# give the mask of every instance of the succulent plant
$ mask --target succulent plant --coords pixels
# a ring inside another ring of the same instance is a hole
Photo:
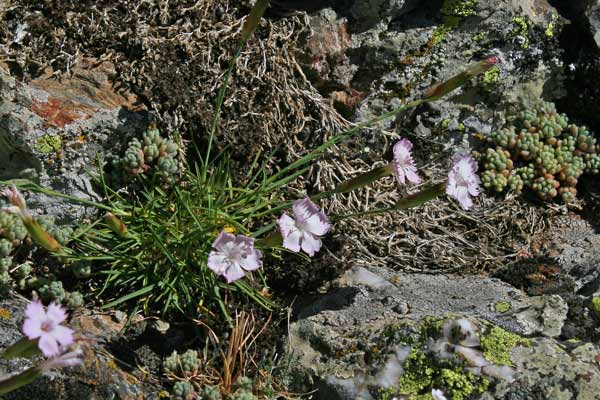
[[[201,396],[202,399],[211,400],[222,400],[222,396],[218,387],[213,385],[207,385],[202,389]]]
[[[487,138],[488,146],[482,158],[483,170],[481,176],[484,187],[499,193],[509,190],[519,193],[526,189],[533,190],[542,200],[549,200],[559,197],[567,204],[575,200],[577,192],[575,188],[581,175],[585,173],[598,173],[600,169],[600,159],[599,148],[593,135],[586,127],[570,124],[567,115],[558,113],[553,103],[543,102],[521,111],[509,125],[489,134]]]
[[[175,351],[169,356],[164,359],[163,366],[165,373],[185,377],[195,374],[198,370],[200,362],[197,351],[189,349],[180,355]]]
[[[172,392],[173,394],[173,398],[179,400],[187,400],[191,398],[195,393],[194,386],[190,382],[186,381],[179,381],[174,384]]]
[[[152,126],[144,132],[141,141],[135,138],[130,141],[123,157],[119,157],[113,158],[112,163],[117,170],[123,170],[130,176],[135,176],[147,172],[152,168],[161,175],[164,180],[168,182],[175,180],[180,170],[180,165],[176,158],[180,150],[178,145],[171,140],[161,137],[159,130]]]
[[[0,235],[9,240],[13,242],[15,245],[21,242],[27,235],[27,231],[21,220],[18,216],[10,214],[4,211],[0,211]]]
[[[44,302],[56,302],[61,303],[65,298],[66,294],[61,281],[54,281],[39,287],[39,294],[41,298]]]
[[[83,295],[79,292],[75,291],[76,292],[69,292],[65,297],[63,301],[64,305],[71,309],[81,308],[84,304],[84,299]]]

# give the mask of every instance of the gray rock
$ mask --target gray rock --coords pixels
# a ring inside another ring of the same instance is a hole
[[[297,360],[295,376],[303,390],[318,388],[317,399],[371,399],[377,389],[395,388],[404,372],[403,365],[408,356],[410,348],[390,344],[388,337],[391,327],[407,337],[415,334],[415,328],[431,318],[453,318],[465,316],[476,326],[499,326],[510,332],[535,336],[541,335],[549,338],[533,338],[530,347],[516,347],[510,354],[515,367],[487,365],[476,349],[458,348],[476,364],[485,367],[473,369],[499,380],[499,386],[492,398],[506,398],[503,393],[535,393],[538,389],[551,398],[552,390],[558,390],[571,398],[592,399],[589,391],[600,383],[600,371],[592,359],[599,351],[591,344],[580,343],[577,347],[551,339],[559,336],[568,311],[567,303],[558,295],[529,297],[515,288],[496,279],[474,276],[435,275],[399,273],[390,269],[357,267],[350,270],[334,282],[334,290],[297,311],[297,320],[290,325],[290,351]],[[438,339],[429,349],[443,348],[444,339]],[[590,368],[589,380],[578,374]],[[545,360],[556,353],[557,359],[549,363]],[[575,385],[565,385],[569,378],[574,378]],[[521,388],[521,392],[513,391],[514,386]],[[503,379],[515,381],[511,386]],[[511,307],[497,307],[508,303]]]
[[[74,70],[73,76],[57,82],[48,73],[26,84],[16,81],[5,69],[0,69],[0,95],[2,99],[0,106],[0,180],[26,178],[61,193],[86,200],[98,200],[89,173],[97,173],[98,161],[112,151],[120,150],[118,145],[145,128],[147,117],[131,94],[117,92],[110,81],[115,69],[108,63],[92,64],[93,59]],[[82,218],[87,212],[85,207],[39,193],[27,193],[26,199],[29,207],[34,213],[54,215],[58,221],[70,221]]]
[[[549,337],[556,337],[560,335],[563,326],[567,318],[568,306],[566,302],[561,296],[554,295],[548,296],[540,296],[532,297],[528,299],[529,306],[525,310],[517,312],[515,316],[517,320],[523,328],[523,333],[528,335],[539,334]]]
[[[500,381],[491,392],[484,393],[480,399],[521,399],[592,400],[600,398],[600,371],[596,357],[600,352],[600,348],[596,345],[589,343],[576,343],[568,346],[562,345],[554,340],[543,338],[532,340],[530,347],[518,347],[513,350],[511,356],[521,371],[517,383],[510,384]]]

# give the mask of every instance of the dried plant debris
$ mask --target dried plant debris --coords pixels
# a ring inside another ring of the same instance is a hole
[[[81,55],[114,61],[117,69],[117,84],[126,86],[142,98],[150,110],[155,111],[161,127],[190,133],[201,140],[206,138],[214,111],[214,104],[229,62],[237,47],[244,18],[249,10],[249,1],[182,0],[177,2],[132,0],[119,2],[34,1],[16,0],[6,14],[1,30],[6,60],[25,78],[33,77],[47,66],[53,67],[57,75],[69,73]],[[293,160],[337,130],[343,121],[303,76],[292,54],[299,39],[309,34],[306,21],[300,15],[275,21],[263,20],[257,34],[248,43],[237,64],[222,112],[218,128],[217,141],[221,146],[230,145],[236,159],[249,161],[260,151],[269,152],[279,147],[279,155],[286,163]],[[14,42],[14,33],[24,25],[28,35],[18,43]]]

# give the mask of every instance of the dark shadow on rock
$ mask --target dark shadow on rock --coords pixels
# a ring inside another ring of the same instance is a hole
[[[361,291],[361,289],[357,287],[343,287],[334,290],[325,295],[317,297],[317,299],[311,299],[310,306],[306,306],[306,302],[302,303],[298,303],[295,307],[294,313],[297,319],[304,319],[320,313],[324,311],[334,311],[341,310],[351,305],[356,297]]]

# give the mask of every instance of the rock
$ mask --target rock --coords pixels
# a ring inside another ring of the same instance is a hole
[[[566,302],[561,296],[554,295],[542,296],[533,297],[528,300],[529,305],[527,309],[519,312],[515,316],[517,320],[524,329],[525,335],[541,334],[548,337],[556,337],[560,335],[564,323],[567,318],[568,306]]]
[[[590,31],[597,46],[600,48],[600,5],[596,2],[591,2],[584,12],[584,15],[589,25]]]
[[[550,394],[553,387],[571,393],[571,398],[592,399],[586,393],[600,383],[600,370],[593,358],[600,353],[596,346],[582,342],[576,345],[552,339],[559,337],[568,312],[567,302],[560,295],[527,296],[519,290],[496,279],[473,276],[434,275],[399,273],[386,268],[367,268],[357,267],[348,271],[334,282],[334,290],[299,308],[296,320],[290,326],[290,350],[297,361],[295,375],[299,390],[318,389],[317,399],[376,399],[379,392],[387,390],[390,396],[401,386],[409,387],[416,342],[428,354],[438,358],[436,368],[456,368],[444,363],[444,354],[455,352],[471,366],[472,375],[464,375],[471,379],[468,385],[475,394],[480,375],[499,382],[492,398],[506,398],[503,393],[535,393],[536,389]],[[454,322],[462,330],[475,330],[483,333],[458,335],[456,328],[440,326],[438,320]],[[547,354],[556,354],[557,360],[546,363]],[[542,336],[528,339],[519,335]],[[572,378],[575,385],[565,385]],[[582,373],[590,368],[588,376]],[[514,381],[511,386],[504,381]]]
[[[563,399],[592,400],[600,398],[600,370],[597,363],[600,358],[600,347],[590,343],[573,343],[566,346],[547,338],[533,339],[529,347],[517,347],[511,353],[512,358],[520,367],[521,371],[517,381],[511,384],[501,381],[489,392],[482,395],[481,400],[502,399]]]
[[[126,92],[119,92],[113,85],[114,68],[111,63],[86,60],[72,71],[72,76],[57,81],[49,72],[28,83],[17,81],[4,69],[0,69],[0,94],[3,100],[0,104],[0,180],[27,178],[53,190],[85,200],[98,200],[88,173],[96,173],[97,159],[116,149],[118,144],[133,135],[143,130],[147,122],[147,115],[134,96]],[[59,221],[81,219],[86,214],[85,207],[37,193],[28,193],[27,201],[30,208],[39,212],[53,214]]]

